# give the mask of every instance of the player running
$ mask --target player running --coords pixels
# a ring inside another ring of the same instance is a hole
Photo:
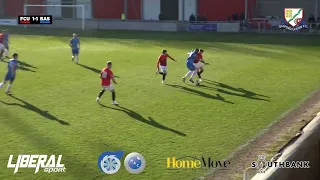
[[[5,30],[3,30],[4,38],[3,44],[6,50],[7,49],[9,52],[9,42],[10,44],[9,37],[9,30],[7,29]]]
[[[198,59],[193,63],[195,63],[195,67],[199,70],[197,70],[197,74],[199,78],[199,81],[202,81],[202,79],[201,75],[204,71],[204,66],[209,63],[206,63],[204,62],[203,57],[204,50],[202,49],[201,48],[198,55]]]
[[[189,57],[187,60],[187,66],[192,67],[188,69],[190,70],[183,78],[183,82],[185,82],[186,77],[187,77],[191,74],[192,74],[190,80],[193,84],[194,83],[193,76],[194,78],[195,74],[198,74],[199,78],[200,79],[196,81],[196,85],[199,85],[199,81],[202,81],[200,76],[199,76],[199,72],[203,73],[201,71],[202,68],[203,70],[203,66],[207,64],[202,58],[202,55],[204,51],[203,49],[197,49],[193,51],[186,53],[190,56]],[[190,62],[194,61],[193,62],[193,63]],[[189,66],[188,64],[189,62]]]
[[[0,33],[0,60],[3,61],[3,56],[5,49],[5,47],[3,43],[4,41],[4,34],[2,33]]]
[[[16,75],[16,71],[18,67],[18,54],[16,53],[13,54],[13,59],[10,59],[8,62],[8,71],[5,77],[3,82],[0,83],[0,88],[1,88],[5,85],[8,80],[9,82],[9,84],[6,90],[7,95],[8,94],[11,94],[11,88],[15,79]]]
[[[173,58],[168,54],[167,55],[167,50],[162,50],[162,53],[159,57],[157,63],[157,69],[156,73],[162,75],[162,83],[166,82],[165,81],[165,80],[167,73],[167,58],[169,58],[174,61],[176,62],[177,61]],[[160,70],[161,68],[161,72]]]
[[[196,61],[198,59],[199,49],[197,49],[193,51],[188,53],[189,55],[189,56],[186,61],[187,69],[188,67],[189,71],[183,78],[183,82],[185,82],[186,78],[190,75],[191,75],[190,82],[194,83],[193,77],[194,77],[197,71],[195,70],[197,70],[195,66],[194,65],[194,61]]]
[[[111,83],[111,79],[113,83],[117,84],[116,80],[115,79],[112,71],[111,70],[112,66],[112,62],[110,61],[107,62],[107,67],[102,70],[100,75],[101,81],[102,89],[99,94],[97,98],[96,99],[97,102],[100,103],[100,99],[106,90],[109,90],[112,94],[112,104],[114,105],[118,105],[118,104],[115,100],[116,96],[114,88],[112,84]]]
[[[69,44],[72,50],[72,60],[73,62],[75,57],[76,58],[76,62],[78,65],[79,59],[80,43],[80,41],[77,34],[75,33],[74,32],[73,37],[74,38],[70,39],[70,44]]]

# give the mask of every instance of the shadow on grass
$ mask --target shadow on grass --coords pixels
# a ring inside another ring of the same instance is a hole
[[[153,118],[149,117],[147,119],[143,117],[139,114],[136,112],[121,106],[115,106],[119,108],[117,108],[106,106],[102,104],[100,104],[100,106],[106,108],[114,110],[123,112],[125,113],[132,118],[136,120],[144,123],[157,128],[168,131],[172,132],[180,136],[185,136],[187,135],[181,132],[170,128],[160,124],[161,123],[156,122]]]
[[[83,68],[91,71],[95,73],[100,74],[101,72],[101,70],[95,68],[82,64],[78,64],[79,66]],[[119,76],[113,75],[115,78],[121,78]]]
[[[35,67],[34,66],[22,61],[18,61],[19,63],[18,69],[20,70],[32,72],[37,72],[32,69],[38,69]],[[5,60],[4,61],[0,61],[0,62],[7,63],[9,62]]]
[[[205,85],[201,85],[198,87],[202,88],[214,90],[218,92],[230,95],[242,97],[255,100],[259,100],[266,101],[270,102],[269,98],[271,97],[263,95],[262,94],[258,94],[254,92],[240,88],[236,88],[226,84],[210,80],[205,79],[204,82],[218,87],[219,88],[206,86]],[[230,92],[233,91],[235,92]],[[223,88],[225,89],[222,89]],[[226,89],[228,90],[225,90]]]
[[[55,121],[61,124],[62,125],[70,125],[69,123],[59,119],[56,117],[52,115],[47,111],[42,110],[35,106],[19,98],[12,95],[9,96],[13,98],[14,99],[19,101],[24,104],[14,103],[10,103],[4,102],[0,100],[0,102],[6,105],[11,106],[19,106],[26,109],[30,111],[32,111],[42,116],[47,119]]]
[[[98,74],[102,73],[101,72],[101,70],[91,67],[88,66],[83,64],[77,64],[81,67],[84,68]]]
[[[235,103],[226,100],[221,96],[219,95],[221,94],[216,94],[215,96],[210,94],[208,94],[204,92],[190,88],[178,85],[174,85],[166,84],[167,86],[175,88],[182,90],[182,92],[185,92],[191,94],[196,95],[207,98],[221,101],[226,103],[233,104]]]
[[[24,67],[36,69],[38,68],[34,66],[23,61],[19,61],[19,65]]]
[[[25,35],[48,36],[67,37],[71,39],[72,33],[79,31],[79,37],[107,38],[122,39],[152,40],[159,41],[165,43],[169,41],[181,41],[204,42],[216,42],[231,43],[254,44],[266,44],[277,45],[300,46],[311,46],[320,45],[319,37],[315,35],[291,34],[272,34],[264,33],[266,34],[243,33],[216,33],[216,34],[200,32],[193,33],[185,32],[150,32],[146,31],[142,33],[139,31],[120,31],[112,30],[114,31],[98,30],[89,30],[81,32],[79,29],[59,29],[39,28],[35,28],[29,27],[25,29],[19,26],[15,27],[0,26],[0,28],[7,29],[9,28],[11,33],[14,34]]]
[[[16,147],[21,147],[21,151],[29,151],[31,147],[36,149],[40,152],[46,152],[51,153],[62,154],[65,159],[67,163],[66,167],[69,167],[68,174],[69,177],[74,177],[71,179],[103,179],[105,176],[105,174],[97,175],[98,170],[95,166],[93,167],[91,163],[84,160],[83,155],[79,154],[75,155],[75,150],[69,150],[71,146],[67,145],[68,141],[63,140],[55,141],[54,137],[48,136],[47,132],[57,133],[56,129],[49,127],[45,129],[43,134],[39,129],[39,128],[29,122],[27,117],[22,119],[18,117],[14,116],[5,109],[4,106],[0,106],[0,119],[3,123],[4,127],[12,131],[15,142],[20,142]],[[123,148],[111,146],[101,139],[94,138],[92,142],[86,142],[89,149],[98,149],[93,152],[98,157],[100,153],[106,150],[115,149],[123,149]],[[8,140],[0,141],[6,143],[11,141],[9,138]],[[85,174],[81,174],[81,172],[88,172]],[[10,134],[6,137],[13,137]],[[14,153],[19,154],[19,152],[11,152]],[[11,148],[8,146],[7,150]],[[59,126],[62,127],[68,127],[66,126]],[[17,138],[15,137],[17,134]]]

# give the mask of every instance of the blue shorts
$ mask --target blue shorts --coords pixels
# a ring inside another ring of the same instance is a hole
[[[15,76],[12,76],[11,73],[8,72],[5,77],[5,81],[8,81],[13,82],[15,80]]]
[[[187,67],[190,71],[194,71],[196,68],[192,62],[187,62]]]
[[[72,49],[72,54],[74,55],[78,55],[79,53],[79,49]]]

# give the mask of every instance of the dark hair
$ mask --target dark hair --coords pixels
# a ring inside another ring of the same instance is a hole
[[[112,63],[113,62],[109,61],[108,60],[107,65],[112,65]]]
[[[199,51],[198,47],[196,50],[195,48],[195,52],[199,52]]]
[[[18,53],[13,53],[12,57],[13,56],[14,57],[18,56]]]
[[[204,50],[202,49],[200,49],[200,52],[204,52]]]
[[[162,53],[166,53],[168,51],[164,49],[163,51],[162,49]]]

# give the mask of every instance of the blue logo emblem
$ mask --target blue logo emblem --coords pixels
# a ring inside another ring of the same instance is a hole
[[[104,152],[99,156],[98,161],[98,166],[101,171],[107,174],[115,174],[120,169],[121,165],[120,159],[123,157],[124,153],[123,151],[118,151],[114,152]]]
[[[141,173],[144,169],[146,165],[146,162],[144,157],[140,154],[136,152],[135,152],[128,154],[125,159],[124,164],[124,165],[126,169],[129,173],[136,174]]]

